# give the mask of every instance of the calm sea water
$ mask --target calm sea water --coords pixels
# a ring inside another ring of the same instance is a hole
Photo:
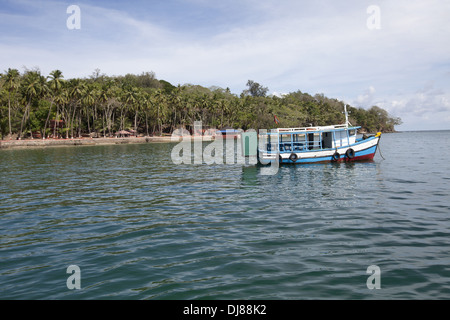
[[[373,162],[283,166],[275,176],[261,176],[261,167],[234,165],[174,165],[169,159],[174,144],[154,144],[56,148],[25,150],[0,150],[0,299],[450,299],[450,131],[383,134],[379,151]],[[66,283],[70,264],[80,267],[81,289],[69,290]],[[366,270],[371,265],[379,266],[381,289],[368,289],[366,282],[371,275]]]

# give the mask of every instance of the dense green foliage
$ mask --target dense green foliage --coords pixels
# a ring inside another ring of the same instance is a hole
[[[269,89],[251,80],[247,82],[248,90],[244,90],[239,96],[232,94],[230,90],[217,87],[207,88],[190,84],[174,86],[166,81],[156,79],[154,73],[148,72],[137,75],[130,74],[113,77],[102,75],[97,69],[89,78],[65,80],[61,71],[52,71],[48,77],[42,75],[39,70],[25,70],[22,75],[17,69],[9,69],[0,75],[0,133],[2,137],[15,135],[21,138],[32,136],[39,137],[57,137],[68,138],[86,136],[109,137],[122,130],[134,130],[135,134],[146,135],[168,133],[181,126],[189,127],[196,121],[202,121],[204,127],[220,128],[227,127],[250,129],[318,125],[326,125],[344,123],[344,103],[335,99],[330,99],[321,94],[311,95],[298,91],[279,97],[266,95]],[[391,118],[385,110],[375,106],[368,110],[349,107],[351,124],[362,126],[364,131],[394,131],[394,125],[400,124],[400,119]],[[279,119],[279,123],[275,123],[274,116]]]

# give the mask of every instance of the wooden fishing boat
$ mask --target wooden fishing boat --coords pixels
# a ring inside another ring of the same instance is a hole
[[[332,162],[373,160],[381,137],[381,131],[374,135],[368,136],[357,137],[357,130],[362,127],[356,126],[351,126],[348,121],[348,114],[345,107],[346,123],[338,125],[296,128],[281,128],[273,129],[269,131],[265,130],[259,132],[258,153],[258,159],[260,163],[267,164],[276,161],[282,164],[292,164]]]

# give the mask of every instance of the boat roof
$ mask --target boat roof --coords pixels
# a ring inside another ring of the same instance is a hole
[[[360,126],[350,126],[343,124],[339,125],[321,126],[310,127],[288,128],[277,128],[272,131],[273,134],[273,132],[282,133],[309,133],[327,131],[334,131],[349,130],[353,130],[361,128]]]

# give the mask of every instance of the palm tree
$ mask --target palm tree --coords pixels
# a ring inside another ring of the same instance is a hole
[[[203,118],[202,117],[201,115],[203,113],[201,112],[202,108],[202,102],[201,97],[197,95],[192,99],[194,99],[193,104],[193,116],[195,121]]]
[[[43,137],[45,140],[46,131],[48,123],[56,97],[57,96],[59,95],[62,88],[64,82],[62,72],[59,70],[55,70],[50,73],[49,77],[51,81],[48,81],[47,91],[48,97],[49,95],[50,105],[48,114],[44,127],[44,132]],[[55,127],[54,130],[53,134],[55,135]],[[56,113],[57,115],[58,113],[58,107]]]
[[[166,103],[167,99],[165,94],[163,93],[162,89],[158,89],[155,93],[156,107],[157,105],[156,111],[157,109],[157,122],[159,125],[159,130],[161,137],[162,135],[162,120],[165,119],[166,113]]]
[[[145,116],[146,136],[149,136],[149,130],[148,119],[149,111],[151,111],[153,104],[152,98],[150,94],[146,92],[143,92],[141,99],[143,109]]]
[[[102,112],[103,135],[105,138],[106,136],[106,127],[105,122],[107,122],[107,112],[108,108],[107,108],[109,97],[108,93],[112,85],[112,82],[108,82],[102,85],[101,89],[99,91],[99,97],[98,97],[100,105],[100,108]]]
[[[55,138],[56,134],[56,130],[58,126],[59,129],[59,125],[57,121],[58,119],[59,121],[60,116],[64,116],[65,107],[64,109],[64,107],[67,103],[69,99],[69,92],[66,88],[62,87],[62,89],[57,92],[53,97],[56,106],[56,110],[55,123],[53,129],[53,135]],[[67,138],[67,134],[68,130],[66,130],[66,136]]]
[[[4,86],[8,92],[8,115],[9,133],[9,137],[10,139],[12,135],[11,116],[11,95],[14,95],[17,90],[20,86],[20,75],[18,70],[9,68],[7,72],[4,76]]]
[[[181,120],[181,122],[184,126],[186,123],[186,122],[190,123],[192,123],[192,115],[194,108],[194,103],[195,103],[191,96],[187,95],[184,95],[183,100],[183,112],[184,110],[183,116]],[[189,122],[188,122],[188,118],[189,118]]]
[[[131,108],[136,104],[137,97],[137,93],[136,88],[126,85],[122,87],[123,91],[121,97],[122,102],[120,118],[120,130],[124,130],[125,128],[125,121],[126,115]]]
[[[112,135],[113,118],[114,112],[118,105],[119,92],[119,88],[115,85],[114,81],[107,81],[102,87],[99,94],[99,98],[100,106],[103,112],[103,134],[105,138],[107,130],[110,138]]]
[[[134,88],[134,97],[135,97],[134,101],[132,105],[132,109],[133,109],[135,113],[134,122],[134,131],[136,138],[138,133],[137,131],[137,127],[138,125],[137,123],[139,112],[143,107],[144,100],[142,91],[136,90],[136,88]]]
[[[228,114],[229,112],[230,101],[227,99],[224,98],[220,100],[221,119],[221,122],[220,127],[223,128],[224,126],[224,114]]]
[[[205,115],[205,111],[207,111],[209,104],[208,97],[209,99],[208,95],[204,94],[203,93],[200,103],[201,103],[200,105],[202,112],[201,120],[206,124],[206,121],[207,117]]]
[[[38,96],[42,94],[43,88],[42,86],[44,82],[42,77],[39,71],[30,71],[25,74],[23,84],[24,91],[23,95],[26,103],[24,113],[22,119],[19,135],[19,139],[21,138],[23,130],[24,125],[28,120],[30,116],[31,111],[32,101],[34,99]],[[33,138],[32,132],[30,137]]]
[[[174,130],[177,124],[177,114],[179,107],[180,103],[181,105],[181,100],[178,94],[179,90],[178,87],[177,89],[173,90],[173,92],[170,96],[169,100],[172,106],[173,117],[172,124],[172,130]]]
[[[82,80],[78,79],[73,79],[68,82],[69,85],[67,89],[68,91],[68,103],[66,107],[67,108],[63,108],[67,123],[66,132],[66,139],[69,135],[69,129],[71,134],[71,138],[74,138],[75,117],[77,114],[77,112],[80,108],[80,101],[81,103],[83,93],[85,89],[85,85]],[[78,134],[81,135],[80,128],[80,124],[81,120],[78,116]]]
[[[90,122],[89,111],[94,105],[95,107],[96,95],[96,91],[93,85],[89,84],[87,85],[85,84],[83,88],[81,101],[84,107],[83,109],[87,119],[88,133],[91,134]],[[93,122],[93,126],[95,126],[94,121],[95,123],[95,111],[94,109]]]
[[[55,70],[51,72],[49,77],[50,79],[49,83],[49,87],[52,91],[57,92],[61,90],[64,82],[62,72],[59,70]]]

